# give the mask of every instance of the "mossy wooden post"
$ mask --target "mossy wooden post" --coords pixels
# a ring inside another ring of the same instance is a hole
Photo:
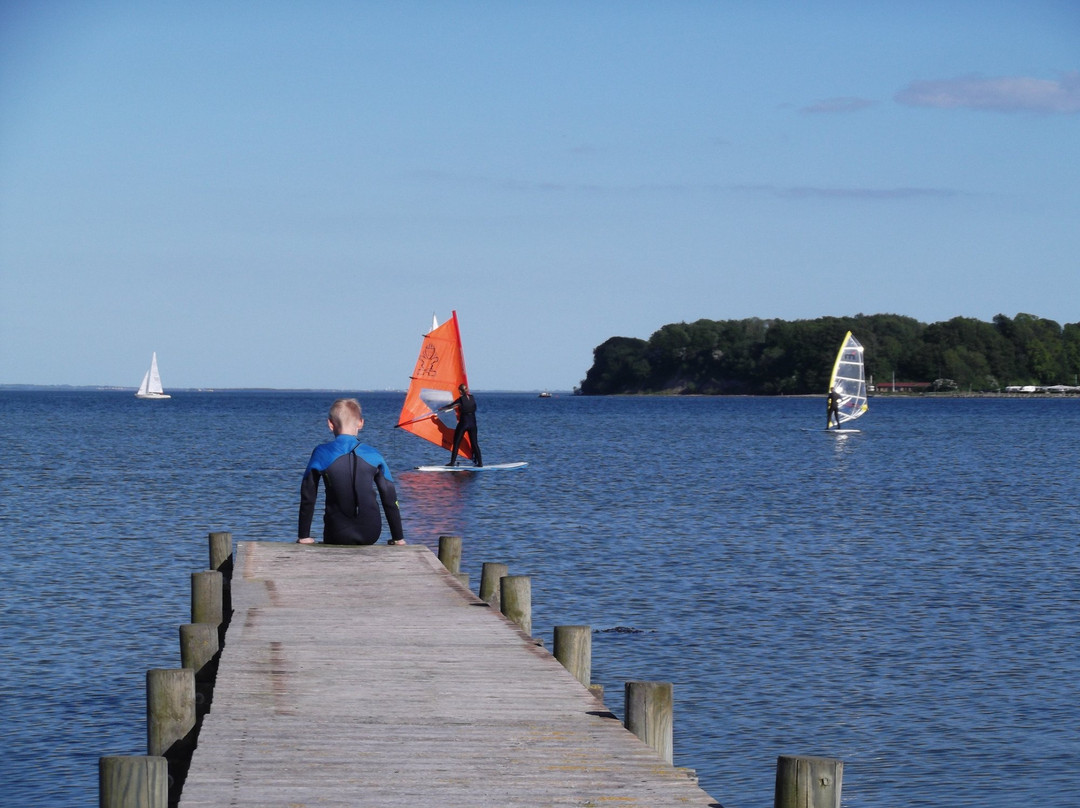
[[[179,632],[181,655],[181,667],[193,670],[195,679],[195,698],[197,719],[201,719],[209,709],[216,671],[219,646],[218,627],[208,623],[194,623],[180,626]]]
[[[460,567],[462,548],[462,538],[459,536],[444,535],[439,537],[439,547],[438,556],[440,561],[449,572],[456,574],[460,572]]]
[[[174,669],[152,669],[147,672],[147,721],[148,755],[170,757],[173,749],[188,736],[195,724],[195,685],[194,670],[187,668]]]
[[[531,622],[531,578],[527,576],[505,576],[500,579],[500,609],[504,615],[515,623],[527,634],[531,636],[532,631]]]
[[[233,559],[232,534],[228,532],[210,532],[208,536],[209,542],[209,548],[210,570],[221,572],[228,579],[232,577]]]
[[[200,679],[218,652],[219,648],[216,626],[209,623],[195,623],[180,626],[179,630],[181,653],[181,667],[190,669],[194,671],[196,680]]]
[[[104,756],[99,759],[99,808],[168,808],[168,761],[162,756]]]
[[[587,625],[565,625],[554,627],[554,657],[587,688],[591,685],[591,627]]]
[[[774,808],[840,808],[843,766],[843,760],[823,757],[782,755],[778,756]]]
[[[639,738],[656,751],[669,764],[673,763],[673,684],[665,682],[638,682],[625,682],[625,698],[624,725]]]
[[[193,748],[196,722],[194,670],[186,668],[174,669],[154,669],[147,672],[147,755],[165,757],[168,763],[170,804],[176,803],[189,766]]]
[[[232,533],[220,531],[208,533],[210,570],[220,572],[223,577],[222,601],[223,605],[223,622],[228,623],[232,613],[231,590],[231,582],[233,574],[233,552]]]
[[[208,623],[214,625],[218,631],[219,645],[223,644],[224,634],[223,576],[221,572],[212,570],[195,573],[191,574],[191,623]]]
[[[508,566],[504,564],[491,562],[484,562],[482,566],[481,579],[479,594],[479,598],[497,610],[500,610],[500,579],[508,575]]]

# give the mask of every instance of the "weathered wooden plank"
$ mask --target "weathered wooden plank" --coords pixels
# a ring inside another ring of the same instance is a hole
[[[211,712],[205,718],[180,803],[181,808],[212,806],[412,806],[423,804],[483,806],[553,805],[704,806],[718,805],[681,770],[673,768],[619,723],[591,693],[529,636],[458,583],[427,548],[381,546],[348,548],[269,543],[238,543],[231,591],[234,611],[220,663]]]

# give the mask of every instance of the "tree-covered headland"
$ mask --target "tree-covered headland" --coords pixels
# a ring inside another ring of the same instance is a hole
[[[594,362],[577,392],[586,395],[653,393],[688,394],[809,394],[825,392],[835,355],[847,330],[863,344],[867,377],[879,382],[919,381],[929,383],[932,391],[1002,392],[1007,386],[1080,384],[1080,323],[1061,324],[1022,312],[1013,318],[998,314],[990,323],[962,317],[927,325],[909,317],[890,314],[862,315],[790,321],[757,319],[717,321],[710,320],[664,325],[647,340],[614,336],[594,349]]]

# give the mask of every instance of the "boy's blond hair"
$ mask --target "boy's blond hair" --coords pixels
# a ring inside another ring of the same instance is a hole
[[[330,408],[328,418],[336,434],[342,434],[348,429],[354,427],[358,428],[362,419],[362,411],[358,400],[354,398],[342,398],[334,401]]]

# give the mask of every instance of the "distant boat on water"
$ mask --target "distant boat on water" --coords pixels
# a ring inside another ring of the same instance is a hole
[[[135,394],[137,398],[144,399],[168,399],[172,397],[164,393],[158,368],[156,357],[156,352],[153,352],[150,367],[144,376],[138,390]]]

